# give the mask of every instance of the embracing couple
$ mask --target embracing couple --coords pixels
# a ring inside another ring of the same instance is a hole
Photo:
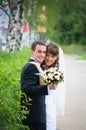
[[[54,84],[52,83],[49,85],[48,85],[43,82],[43,78],[39,75],[38,74],[50,68],[51,67],[56,67],[56,66],[60,68],[60,63],[61,64],[62,64],[63,56],[60,59],[60,50],[61,48],[56,44],[52,42],[51,42],[47,44],[42,41],[36,41],[32,43],[31,48],[31,57],[28,63],[23,67],[21,75],[21,91],[26,94],[26,97],[30,97],[32,99],[31,101],[31,105],[28,105],[29,114],[26,114],[25,116],[26,118],[22,120],[22,123],[30,128],[30,130],[56,130],[56,117],[58,113],[63,114],[64,114],[64,108],[65,94],[65,90],[63,86],[58,87]],[[58,96],[58,101],[55,97],[59,95],[61,96],[59,98]],[[62,65],[62,72],[64,69],[64,65]],[[24,102],[25,103],[24,98],[22,98],[22,103]],[[24,105],[26,106],[26,104],[22,104]],[[62,99],[63,96],[63,101]]]

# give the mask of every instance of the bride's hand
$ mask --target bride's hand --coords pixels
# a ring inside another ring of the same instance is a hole
[[[37,68],[39,72],[40,73],[44,72],[43,71],[40,66],[40,63],[36,62],[30,62],[30,63],[35,65]],[[40,85],[45,85],[44,81],[42,76],[39,76],[39,81]]]
[[[36,62],[31,62],[29,63],[34,64],[37,68],[39,72],[42,72],[42,70],[40,66],[40,63]]]
[[[56,89],[56,85],[54,84],[50,84],[49,87],[49,89],[54,90]]]

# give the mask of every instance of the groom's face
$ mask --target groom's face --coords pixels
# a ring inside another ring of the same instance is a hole
[[[44,61],[46,53],[46,46],[41,45],[37,45],[35,49],[36,50],[32,50],[32,57],[36,60],[41,63]]]

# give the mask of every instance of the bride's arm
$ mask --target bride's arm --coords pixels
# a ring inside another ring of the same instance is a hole
[[[37,62],[30,62],[30,63],[35,65],[37,68],[39,72],[39,73],[43,73],[43,72],[42,68],[41,68],[39,63]],[[44,85],[45,84],[43,80],[43,77],[41,76],[39,76],[40,85]]]

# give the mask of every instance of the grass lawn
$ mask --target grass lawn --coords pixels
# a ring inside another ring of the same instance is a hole
[[[74,44],[70,45],[61,45],[62,48],[65,54],[72,55],[76,55],[80,58],[77,59],[82,60],[86,60],[86,45],[77,45]]]

